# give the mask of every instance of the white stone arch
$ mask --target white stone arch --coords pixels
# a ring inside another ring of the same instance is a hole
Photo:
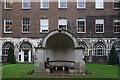
[[[20,40],[21,41],[17,44],[18,50],[18,62],[23,62],[27,61],[28,62],[32,62],[33,61],[33,57],[34,53],[33,54],[34,50],[34,45],[31,43],[33,42],[28,39],[24,39]],[[22,44],[23,46],[21,49]],[[27,57],[28,58],[25,57],[26,55]]]
[[[74,47],[79,47],[78,42],[74,35],[68,31],[66,30],[57,30],[59,29],[55,30],[52,31],[44,37],[43,41],[42,39],[41,47],[46,47],[46,43],[49,38],[53,35],[59,33],[65,34],[66,35],[71,38],[74,44]]]
[[[7,42],[9,42],[13,44],[14,48],[15,48],[14,40],[13,42],[11,39],[7,39],[2,41],[2,46]]]
[[[7,58],[10,46],[11,47],[14,49],[14,44],[12,42],[8,41],[7,41],[3,43],[2,46],[2,55],[1,53],[2,57],[2,62],[7,62]]]
[[[11,47],[10,46],[14,49],[15,48],[13,43],[8,41],[7,41],[2,44],[2,48],[6,46],[6,45],[7,44],[7,46]],[[11,44],[9,45],[8,44],[7,43]]]
[[[106,44],[104,42],[100,41],[99,41],[94,44],[93,49],[94,55],[96,55],[98,56],[99,55],[95,52],[99,49],[103,51],[102,52],[101,55],[102,53],[101,57],[102,56],[106,55]]]
[[[29,43],[32,47],[32,49],[34,49],[34,45],[33,44],[29,39],[23,39],[21,40],[20,40],[18,44],[16,44],[18,49],[19,49],[21,44],[25,42]]]

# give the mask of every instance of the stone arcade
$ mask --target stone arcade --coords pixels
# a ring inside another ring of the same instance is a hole
[[[71,35],[73,34],[65,30],[55,30],[51,32],[47,35],[46,35],[39,46],[39,47],[34,48],[36,49],[35,56],[36,54],[35,60],[36,58],[35,63],[35,72],[46,72],[45,66],[45,62],[47,58],[50,58],[50,65],[53,66],[54,69],[55,67],[54,71],[66,71],[72,73],[84,73],[85,63],[83,60],[84,57],[82,53],[83,52],[82,48],[81,50],[76,39],[73,35]]]

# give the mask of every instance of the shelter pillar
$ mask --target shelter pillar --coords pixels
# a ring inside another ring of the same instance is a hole
[[[79,48],[76,48],[75,51],[75,73],[84,73],[85,71],[85,63],[83,59],[84,58],[83,54],[83,50]]]
[[[37,49],[36,54],[35,58],[36,56],[35,65],[35,72],[45,72],[45,68],[44,64],[45,60],[45,49],[43,48],[38,48],[40,49]]]

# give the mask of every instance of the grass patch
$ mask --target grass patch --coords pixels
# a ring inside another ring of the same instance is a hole
[[[33,70],[34,69],[34,65],[32,64],[9,64],[7,65],[3,65],[2,68],[2,78],[39,78],[37,77],[41,78],[43,76],[39,75],[28,75],[28,72]]]
[[[28,72],[32,71],[33,69],[34,71],[34,64],[9,64],[5,65],[2,65],[2,73],[3,71],[2,76],[2,78],[46,78],[50,76],[41,75],[43,74],[38,74],[28,75]],[[113,66],[102,64],[86,64],[86,70],[90,71],[92,74],[90,75],[80,75],[66,76],[69,78],[118,78],[118,68],[117,66]]]
[[[72,76],[75,78],[118,78],[118,74],[119,76],[118,72],[118,68],[119,67],[110,65],[100,64],[86,64],[86,69],[92,73],[91,75],[87,75],[83,76],[85,75],[77,76]]]

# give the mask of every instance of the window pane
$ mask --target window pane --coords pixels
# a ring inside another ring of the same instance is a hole
[[[85,19],[77,19],[77,32],[85,32],[85,28],[86,24],[85,23]]]
[[[30,30],[30,19],[28,18],[23,18],[23,22],[22,20],[23,26],[23,32],[29,32]]]
[[[78,8],[85,8],[85,0],[78,0]]]
[[[23,5],[22,3],[23,7],[24,8],[28,8],[26,9],[30,8],[30,0],[23,0]]]
[[[12,0],[6,0],[6,6],[4,6],[8,9],[11,9],[12,7],[12,2],[13,4]]]
[[[48,8],[49,6],[49,0],[41,0],[41,8]]]
[[[67,25],[67,20],[65,19],[59,19],[59,25]]]
[[[96,22],[96,32],[104,32],[104,20],[102,19],[97,19]]]
[[[67,20],[65,19],[59,19],[58,21],[59,29],[67,29]]]
[[[96,0],[96,8],[104,8],[104,0]]]
[[[114,8],[116,9],[120,9],[120,0],[114,0]]]
[[[119,20],[114,20],[114,32],[118,32],[116,33],[120,32],[120,20],[118,19]]]
[[[4,25],[5,33],[9,32],[7,33],[12,33],[12,28],[13,28],[12,24],[12,20],[10,19],[5,19],[4,22],[5,20],[4,24],[5,23]]]
[[[48,32],[49,28],[49,24],[48,19],[40,19],[40,32],[46,32],[44,33]]]
[[[60,0],[59,5],[60,8],[66,8],[67,6],[67,0]]]

